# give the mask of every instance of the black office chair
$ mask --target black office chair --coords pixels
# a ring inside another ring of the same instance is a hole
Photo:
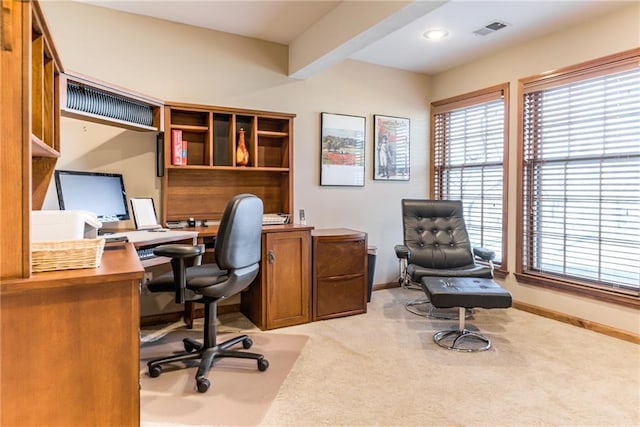
[[[161,365],[174,362],[201,359],[196,375],[197,390],[203,394],[210,388],[210,381],[205,377],[217,359],[230,357],[256,360],[258,369],[264,372],[270,365],[262,354],[231,350],[232,346],[242,343],[244,349],[249,349],[254,342],[245,334],[218,344],[216,340],[217,303],[240,292],[250,285],[258,273],[261,254],[261,239],[263,204],[258,197],[248,194],[234,196],[227,204],[220,223],[215,243],[215,264],[206,264],[185,268],[185,261],[202,254],[202,248],[198,246],[171,244],[159,246],[154,249],[154,254],[172,258],[172,272],[161,276],[147,283],[147,287],[153,292],[162,292],[173,291],[176,295],[176,303],[183,303],[187,300],[204,304],[204,343],[188,338],[183,339],[185,351],[177,354],[152,360],[147,363],[149,375],[157,378],[162,370]]]
[[[400,267],[400,285],[405,288],[422,290],[421,281],[424,276],[493,278],[493,261],[496,252],[480,247],[472,248],[470,242],[463,216],[462,201],[417,199],[402,199],[402,205],[404,244],[394,246]],[[438,309],[429,304],[429,299],[425,296],[405,303],[407,310],[415,314],[435,318],[450,319],[459,317],[456,310]],[[476,264],[476,258],[484,260],[487,264]]]

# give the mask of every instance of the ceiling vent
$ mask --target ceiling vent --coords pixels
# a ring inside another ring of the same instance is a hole
[[[473,34],[480,36],[485,36],[500,30],[508,26],[509,24],[502,22],[498,21],[494,21],[489,24],[473,32]]]

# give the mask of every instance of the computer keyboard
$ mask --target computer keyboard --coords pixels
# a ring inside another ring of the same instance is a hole
[[[276,225],[287,224],[289,221],[289,216],[284,214],[265,214],[263,215],[262,224],[265,225]]]
[[[153,258],[156,256],[153,252],[153,248],[139,248],[141,249],[137,249],[137,254],[138,252],[139,259],[143,260]]]
[[[185,227],[187,225],[181,221],[168,221],[166,225],[168,229],[180,229]]]

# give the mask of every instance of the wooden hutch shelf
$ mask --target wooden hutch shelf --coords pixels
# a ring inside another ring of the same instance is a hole
[[[31,141],[31,156],[35,157],[58,158],[60,155],[59,151],[55,150],[55,149],[48,145],[39,138],[32,134]]]
[[[294,114],[280,113],[179,103],[165,103],[164,168],[162,203],[162,222],[173,221],[182,221],[192,218],[199,220],[220,220],[227,200],[239,193],[253,193],[263,200],[266,213],[282,213],[291,214],[293,209],[292,188],[293,183],[292,156]],[[236,164],[236,149],[240,129],[244,129],[246,145],[249,152],[249,161],[245,167]],[[173,142],[177,138],[182,138],[183,156],[186,151],[186,165],[174,165],[172,159]]]

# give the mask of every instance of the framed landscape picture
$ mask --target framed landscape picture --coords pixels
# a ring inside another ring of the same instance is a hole
[[[366,121],[365,117],[340,114],[323,113],[321,115],[321,161],[320,182],[321,186],[364,186],[365,166],[365,135]]]
[[[408,118],[404,118],[380,115],[374,115],[374,165],[373,170],[375,180],[391,180],[408,181],[410,178],[410,122]]]

